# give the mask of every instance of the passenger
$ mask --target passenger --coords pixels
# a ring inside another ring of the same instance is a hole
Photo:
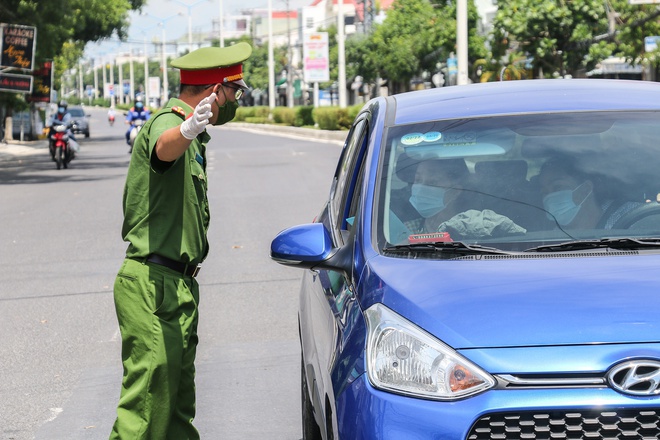
[[[468,188],[469,178],[469,171],[463,159],[430,159],[419,163],[416,170],[415,177],[411,190],[410,203],[421,216],[404,222],[405,226],[413,233],[436,232],[439,225],[466,209],[466,194],[464,190]]]
[[[552,158],[545,162],[541,169],[538,179],[543,200],[543,206],[549,218],[554,221],[562,228],[579,229],[612,229],[618,220],[629,212],[644,204],[640,202],[616,202],[613,198],[600,202],[594,193],[594,178],[578,171],[569,159]]]

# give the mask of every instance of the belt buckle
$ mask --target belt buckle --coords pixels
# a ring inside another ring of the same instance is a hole
[[[194,270],[191,276],[192,278],[196,277],[199,272],[201,268],[201,265],[197,265]]]

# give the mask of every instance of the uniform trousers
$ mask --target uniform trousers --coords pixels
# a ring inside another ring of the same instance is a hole
[[[198,440],[200,435],[192,423],[195,415],[195,370],[194,363],[198,341],[197,331],[198,317],[199,286],[195,279],[156,264],[127,258],[123,263],[114,284],[114,299],[122,341],[123,380],[116,418],[110,439],[133,440],[141,439],[160,440]]]

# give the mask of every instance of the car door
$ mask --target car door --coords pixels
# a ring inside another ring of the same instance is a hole
[[[315,397],[315,406],[322,404],[325,409],[326,423],[334,419],[331,415],[334,411],[334,394],[331,374],[338,351],[342,348],[341,340],[349,319],[348,312],[350,304],[354,301],[352,275],[330,270],[312,271],[312,298],[301,297],[301,301],[309,301],[307,305],[310,319],[307,323],[313,328],[313,349],[318,358],[318,373],[324,377],[315,377],[323,382],[317,385],[319,394]],[[359,215],[358,211],[367,145],[369,121],[368,113],[357,117],[350,131],[337,167],[324,222],[331,232],[335,247],[350,246]]]

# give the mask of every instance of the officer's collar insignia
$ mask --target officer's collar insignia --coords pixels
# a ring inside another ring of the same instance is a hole
[[[186,116],[185,110],[181,107],[179,106],[175,106],[171,108],[171,111],[185,118]]]

